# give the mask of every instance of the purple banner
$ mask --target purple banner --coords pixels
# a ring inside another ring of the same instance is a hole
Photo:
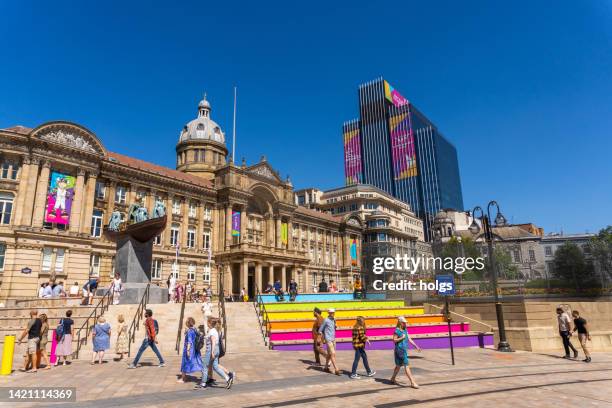
[[[237,211],[232,211],[232,236],[240,236],[241,226],[241,213]]]

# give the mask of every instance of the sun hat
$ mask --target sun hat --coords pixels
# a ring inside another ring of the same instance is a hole
[[[333,308],[329,308],[328,311],[328,313],[335,313],[335,309]]]
[[[407,322],[404,316],[399,316],[398,319],[399,322],[403,323],[407,323]]]

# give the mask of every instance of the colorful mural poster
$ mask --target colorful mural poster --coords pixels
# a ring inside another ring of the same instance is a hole
[[[45,215],[45,222],[67,225],[69,224],[72,204],[75,193],[75,184],[76,180],[74,176],[70,176],[59,172],[53,171],[51,175],[47,200]]]
[[[352,239],[351,241],[350,248],[350,252],[351,262],[352,266],[357,266],[357,243],[356,239]]]
[[[384,81],[384,86],[385,96],[387,100],[391,103],[393,103],[396,107],[400,107],[408,104],[410,102],[405,98],[386,81]]]
[[[418,172],[417,171],[416,155],[415,151],[414,134],[413,136],[409,109],[405,112],[390,116],[389,122],[390,128],[393,172],[395,180],[400,180],[416,176]]]
[[[232,211],[232,236],[240,236],[241,226],[241,212],[236,211]]]
[[[351,185],[361,183],[363,179],[361,153],[360,133],[357,122],[353,124],[345,125],[344,132],[344,144],[345,166],[345,185]]]
[[[288,244],[288,224],[286,223],[281,223],[281,241],[282,245],[287,246]]]

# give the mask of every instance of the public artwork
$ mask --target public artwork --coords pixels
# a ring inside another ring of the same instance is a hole
[[[75,193],[74,189],[76,180],[75,177],[53,171],[51,175],[45,217],[45,222],[68,225],[70,217],[72,203]]]
[[[288,224],[286,223],[282,223],[281,226],[281,241],[284,246],[287,246],[288,244]]]
[[[414,138],[412,130],[410,114],[409,109],[405,112],[391,116],[389,120],[391,144],[393,173],[395,180],[400,180],[416,176],[417,174],[417,168]]]
[[[350,249],[351,265],[353,266],[357,266],[357,243],[356,239],[353,239],[351,240]]]
[[[232,211],[232,236],[240,236],[241,226],[241,213],[237,211]]]
[[[362,168],[360,132],[357,123],[344,125],[344,144],[345,166],[345,171],[346,185],[360,184],[363,179]]]

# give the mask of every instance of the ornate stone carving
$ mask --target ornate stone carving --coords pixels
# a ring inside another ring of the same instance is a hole
[[[260,166],[253,168],[250,172],[250,173],[262,176],[263,177],[277,181],[275,180],[279,179],[277,177],[271,169],[267,166]]]
[[[79,149],[95,153],[99,153],[94,147],[94,146],[83,137],[62,129],[52,130],[48,132],[40,134],[40,139],[66,145]]]
[[[350,225],[358,227],[361,227],[360,222],[353,218],[349,218],[351,219],[348,219],[347,224]]]

